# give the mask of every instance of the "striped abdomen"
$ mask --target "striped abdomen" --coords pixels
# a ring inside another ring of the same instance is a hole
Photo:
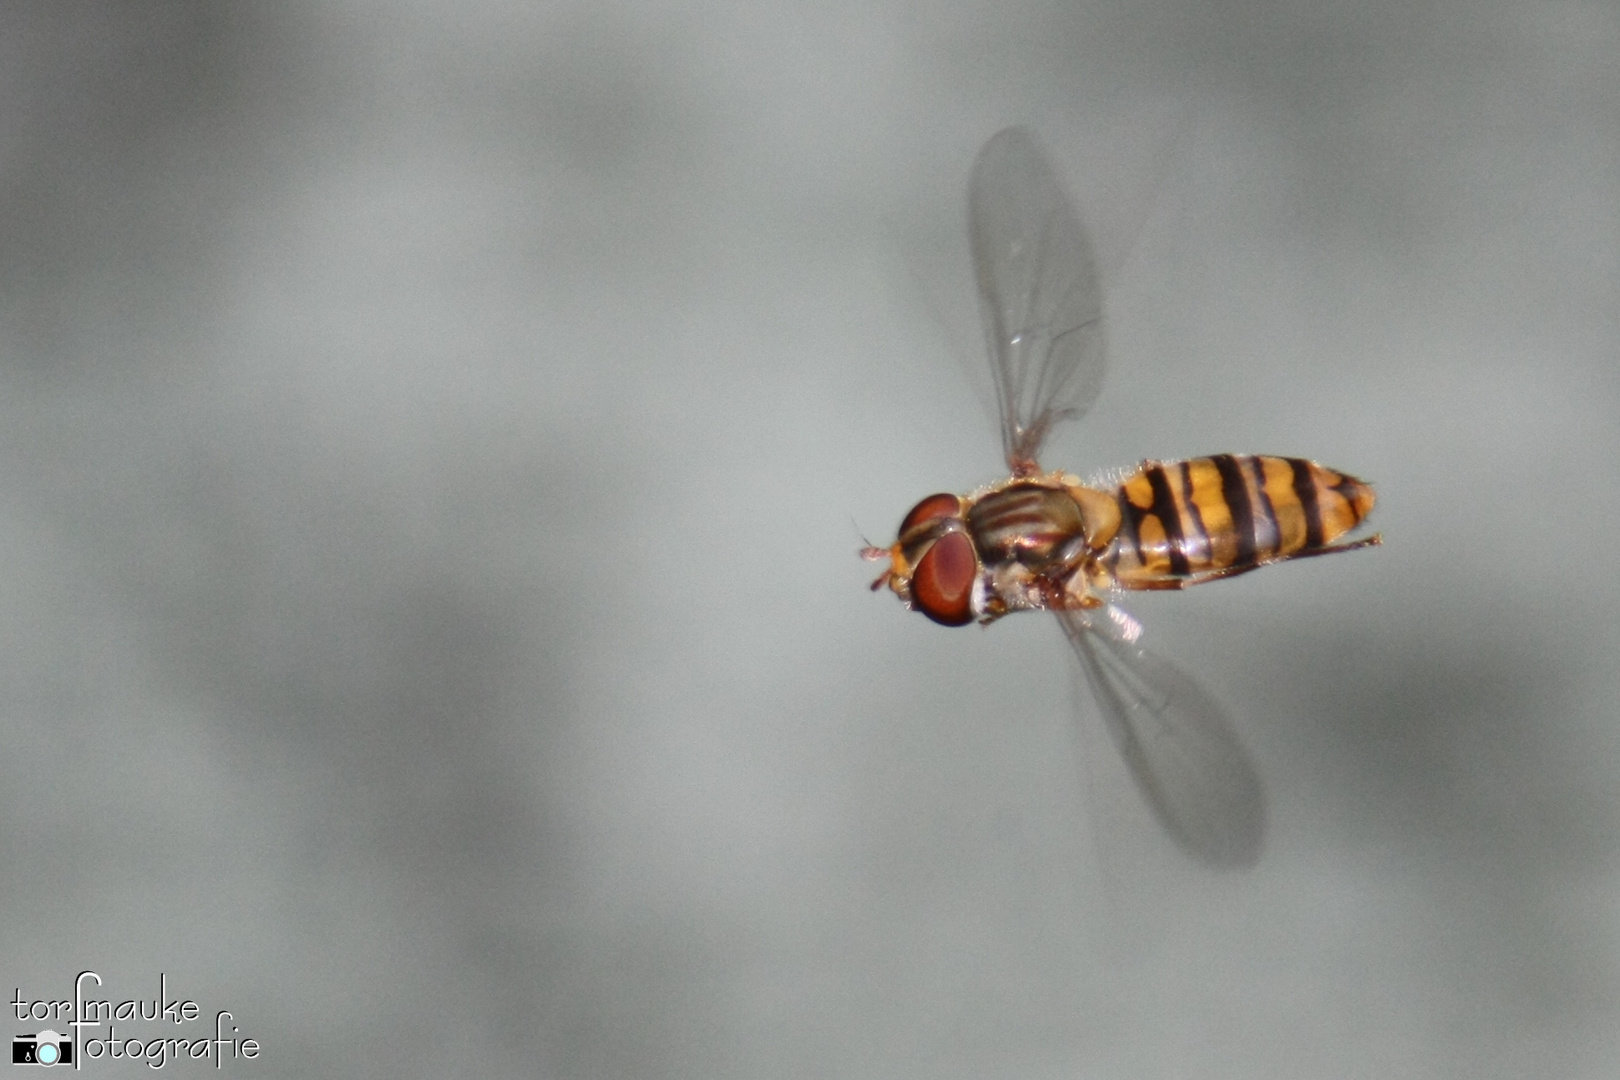
[[[1121,511],[1120,531],[1098,561],[1125,588],[1172,588],[1236,574],[1268,563],[1341,549],[1332,543],[1363,520],[1374,506],[1374,492],[1363,482],[1302,459],[1252,455],[1220,455],[1176,462],[1146,463],[1115,492]]]

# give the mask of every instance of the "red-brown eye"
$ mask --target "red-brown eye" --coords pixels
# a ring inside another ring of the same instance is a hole
[[[935,622],[948,626],[963,625],[973,620],[971,604],[973,586],[978,572],[978,562],[972,541],[964,533],[952,531],[942,535],[926,552],[915,568],[910,583],[910,593],[914,606]]]
[[[961,513],[960,499],[955,494],[941,493],[927,497],[917,504],[906,516],[901,524],[898,535],[903,538],[912,530],[927,523],[941,518],[956,517]]]

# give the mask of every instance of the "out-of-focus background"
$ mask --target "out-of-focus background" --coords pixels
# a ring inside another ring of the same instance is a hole
[[[1244,3],[107,3],[9,5],[0,22],[0,798],[3,988],[23,1001],[69,998],[78,971],[97,971],[103,998],[193,998],[196,1024],[131,1021],[118,1035],[193,1037],[224,1008],[262,1056],[225,1069],[259,1077],[1613,1077],[1620,1054],[1620,10],[1608,3]],[[1110,280],[1110,379],[1098,406],[1045,455],[1075,472],[1223,450],[1307,455],[1377,482],[1384,549],[1300,564],[1134,605],[1155,643],[1229,706],[1272,800],[1267,854],[1249,874],[1209,874],[1179,857],[1134,795],[1050,619],[947,632],[868,590],[861,535],[883,543],[917,497],[999,477],[964,235],[964,180],[977,147],[1009,122],[1036,128],[1095,234]]]

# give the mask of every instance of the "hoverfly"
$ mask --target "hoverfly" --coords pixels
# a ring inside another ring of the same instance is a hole
[[[1105,370],[1100,281],[1090,243],[1039,144],[1027,130],[1009,127],[988,140],[974,163],[969,186],[969,236],[1010,478],[964,495],[932,494],[904,516],[894,545],[862,549],[864,558],[889,564],[871,587],[889,586],[909,607],[944,625],[987,624],[1018,610],[1054,611],[1087,677],[1107,726],[1154,815],[1180,847],[1195,858],[1219,866],[1246,866],[1257,860],[1265,827],[1265,802],[1259,779],[1219,704],[1179,669],[1140,647],[1141,624],[1111,601],[1122,591],[1180,589],[1284,561],[1377,545],[1381,536],[1339,541],[1368,515],[1376,501],[1370,486],[1353,477],[1299,458],[1226,454],[1167,462],[1147,461],[1109,490],[1086,486],[1073,474],[1043,471],[1036,456],[1055,426],[1083,415],[1100,393]]]

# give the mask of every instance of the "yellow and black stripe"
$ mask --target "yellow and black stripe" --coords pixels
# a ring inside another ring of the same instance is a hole
[[[1121,513],[1120,531],[1098,562],[1126,589],[1171,589],[1244,572],[1269,563],[1378,543],[1377,537],[1342,545],[1332,543],[1365,519],[1376,501],[1371,488],[1361,481],[1303,459],[1255,455],[1218,455],[1175,462],[1147,462],[1121,484],[1116,494]]]

